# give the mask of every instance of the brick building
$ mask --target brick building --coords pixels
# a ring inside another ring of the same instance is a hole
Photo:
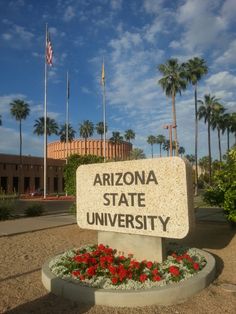
[[[20,157],[16,155],[0,154],[0,194],[5,193],[9,194],[13,193],[26,194],[38,189],[42,189],[44,184],[43,169],[44,161],[42,157],[22,156],[22,164],[20,161]],[[63,173],[66,162],[66,144],[59,141],[48,143],[47,176],[47,194],[56,193],[60,193],[64,192],[64,182]],[[127,160],[132,149],[132,144],[125,142],[116,145],[108,140],[107,143],[107,158],[112,159]],[[87,154],[90,154],[99,156],[103,156],[103,143],[101,140],[87,139]],[[68,156],[74,154],[85,155],[85,144],[84,140],[75,140],[68,144]]]
[[[85,141],[81,139],[78,139],[68,143],[68,148],[66,148],[66,143],[58,141],[52,142],[48,144],[48,157],[56,159],[65,159],[68,150],[68,156],[72,154],[76,154],[83,155],[85,154]],[[106,153],[107,159],[128,160],[129,156],[132,149],[132,144],[127,142],[123,141],[119,144],[115,144],[108,140],[106,142]],[[87,154],[95,155],[99,156],[103,156],[103,141],[95,139],[87,139]]]
[[[43,158],[39,157],[26,156],[22,156],[22,163],[20,163],[20,157],[16,155],[0,154],[0,193],[6,193],[10,194],[13,193],[26,194],[30,192],[38,189],[43,188],[43,166],[44,162]],[[65,163],[65,160],[57,160],[49,158],[47,160],[47,193],[59,193],[64,191],[64,186],[63,171]]]

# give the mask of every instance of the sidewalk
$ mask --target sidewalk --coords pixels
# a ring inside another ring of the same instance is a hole
[[[65,213],[56,213],[58,214],[45,215],[37,217],[27,218],[22,218],[13,220],[9,220],[0,222],[0,236],[7,236],[40,230],[56,227],[64,226],[74,224],[76,223],[76,218],[74,215],[70,215]],[[205,222],[224,223],[228,223],[221,208],[199,208],[195,210],[196,222]]]
[[[8,220],[0,222],[0,237],[3,236],[13,235],[18,234],[40,230],[56,227],[64,226],[74,224],[76,223],[76,216],[67,214],[59,214],[45,215],[37,217],[25,218],[21,218],[12,220]]]

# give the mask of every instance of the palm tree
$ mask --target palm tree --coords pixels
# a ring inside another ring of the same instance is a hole
[[[178,62],[178,59],[170,59],[164,64],[159,65],[158,69],[163,75],[163,76],[158,82],[161,86],[167,96],[171,97],[172,101],[173,126],[175,126],[174,131],[174,137],[176,145],[176,150],[178,155],[178,148],[177,127],[176,110],[175,105],[175,101],[176,95],[178,92],[181,96],[181,91],[185,90],[187,85],[183,64],[180,65]]]
[[[198,112],[197,91],[197,85],[200,80],[201,80],[202,76],[207,74],[208,70],[208,68],[204,59],[196,57],[192,58],[194,59],[189,59],[187,63],[184,64],[186,77],[187,81],[191,83],[194,89],[194,93],[195,115],[195,170],[196,168],[195,175],[195,195],[199,194],[198,193],[198,115],[197,117]]]
[[[143,150],[138,148],[134,148],[131,152],[130,155],[130,159],[133,160],[144,159],[146,158],[145,154]]]
[[[182,146],[180,146],[179,149],[179,151],[178,151],[181,156],[182,158],[182,156],[185,152],[185,148]]]
[[[79,128],[80,136],[84,138],[85,142],[85,155],[87,155],[87,139],[93,135],[94,130],[94,126],[92,122],[88,120],[85,120],[81,125],[80,123]]]
[[[221,140],[220,133],[224,127],[223,122],[224,124],[223,116],[223,112],[224,114],[225,109],[222,105],[218,104],[220,105],[215,108],[214,109],[212,113],[212,119],[211,123],[212,127],[213,130],[217,129],[218,140],[219,154],[219,159],[221,163],[222,161],[221,142]]]
[[[167,153],[167,156],[169,156],[170,144],[170,140],[166,140],[163,144],[163,151],[164,149]]]
[[[110,140],[115,146],[115,162],[117,159],[117,144],[119,144],[123,141],[123,137],[120,134],[120,132],[112,132],[112,138],[111,136]],[[119,155],[119,152],[118,153]]]
[[[156,141],[156,137],[152,135],[149,135],[147,139],[147,143],[151,145],[151,153],[153,159],[153,145],[157,143]]]
[[[124,136],[127,142],[128,141],[130,144],[131,142],[131,140],[135,139],[135,133],[132,129],[128,129],[127,131],[126,129]],[[130,158],[130,151],[129,153],[129,160]]]
[[[219,106],[219,102],[218,104],[219,99],[215,98],[215,96],[211,96],[209,93],[208,95],[204,95],[204,101],[200,100],[199,99],[199,103],[201,103],[201,105],[198,110],[198,117],[200,121],[203,117],[205,123],[207,123],[208,135],[208,150],[209,168],[209,182],[211,185],[211,159],[212,161],[211,154],[211,127],[213,111],[215,108]]]
[[[101,156],[103,155],[102,150],[102,144],[104,132],[104,122],[98,122],[96,125],[96,129],[98,136],[99,134],[101,138],[100,147],[100,152]],[[105,127],[105,132],[107,132],[107,124]]]
[[[47,130],[47,135],[50,136],[53,134],[57,135],[58,133],[58,125],[55,120],[55,119],[49,117],[48,116],[46,120]],[[40,117],[39,119],[35,120],[34,129],[34,134],[35,134],[39,135],[37,136],[44,135],[44,117]]]
[[[195,162],[195,155],[191,154],[190,155],[188,154],[184,156],[186,157],[185,158],[193,165]]]
[[[156,139],[156,143],[160,145],[160,158],[162,155],[162,146],[163,144],[166,140],[165,136],[160,134],[161,135],[158,135]]]
[[[10,103],[11,109],[10,107],[10,111],[13,118],[14,117],[16,121],[19,121],[19,125],[20,141],[20,162],[22,162],[22,120],[25,120],[29,114],[30,112],[29,104],[28,104],[22,100],[18,99],[17,99]]]
[[[60,142],[66,142],[66,134],[67,124],[63,124],[60,129],[58,133],[58,134],[60,137]],[[71,142],[74,140],[76,132],[71,125],[72,124],[68,124],[68,141]]]
[[[222,116],[223,121],[222,126],[222,134],[224,134],[226,130],[227,132],[227,148],[228,152],[230,148],[230,143],[229,136],[231,132],[235,134],[236,130],[236,113],[232,113],[232,114],[227,113]]]

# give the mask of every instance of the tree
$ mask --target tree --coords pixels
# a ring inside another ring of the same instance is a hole
[[[134,150],[133,148],[130,154],[130,159],[132,160],[145,159],[146,157],[143,150],[138,148],[134,148]]]
[[[231,132],[235,134],[236,137],[236,113],[232,113],[232,114],[227,113],[222,116],[223,121],[222,130],[222,134],[224,134],[226,130],[227,134],[227,149],[229,152],[230,147],[230,143],[229,136]],[[236,145],[236,140],[235,143]]]
[[[181,91],[185,91],[187,84],[185,77],[185,73],[183,64],[180,65],[178,62],[178,59],[169,59],[165,64],[161,64],[158,68],[162,75],[164,76],[157,82],[160,84],[166,95],[172,99],[172,108],[173,122],[173,126],[175,126],[174,131],[174,137],[176,145],[176,150],[178,155],[178,148],[177,127],[176,111],[175,102],[176,95],[178,92],[181,96]]]
[[[100,147],[100,152],[101,156],[103,155],[102,150],[102,144],[104,133],[104,122],[98,122],[96,125],[96,129],[98,136],[99,134],[101,138]],[[107,124],[105,127],[105,132],[107,132]]]
[[[221,142],[221,140],[220,133],[224,127],[223,112],[224,114],[225,108],[221,105],[219,104],[212,112],[212,119],[211,123],[212,127],[213,130],[217,129],[218,140],[219,154],[219,159],[221,163],[222,161]]]
[[[65,189],[68,193],[70,195],[76,195],[76,171],[79,166],[84,164],[99,163],[103,162],[103,158],[99,156],[91,155],[86,155],[82,156],[75,154],[69,156],[67,165],[65,165],[64,173],[65,181]]]
[[[46,120],[47,130],[47,135],[50,136],[53,134],[57,135],[58,133],[58,125],[55,120],[55,119],[49,117],[48,116]],[[39,119],[35,120],[34,129],[34,134],[35,134],[39,135],[37,136],[44,135],[44,117],[40,117]]]
[[[164,149],[167,153],[167,156],[169,156],[170,144],[170,140],[166,140],[163,144],[163,151]]]
[[[185,150],[183,146],[180,146],[178,151],[181,156],[182,158],[182,156],[185,152]]]
[[[85,142],[85,155],[87,155],[87,139],[93,135],[94,130],[94,126],[92,122],[88,120],[86,120],[81,124],[80,124],[79,128],[80,136],[84,138]]]
[[[111,136],[110,140],[115,146],[115,162],[117,159],[117,144],[118,146],[121,142],[122,144],[123,138],[120,134],[120,132],[115,131],[117,132],[112,132],[112,138]],[[119,156],[119,151],[118,154]]]
[[[191,154],[190,155],[188,154],[184,156],[186,157],[185,158],[193,165],[195,162],[195,155]]]
[[[22,100],[18,99],[17,99],[10,103],[10,112],[12,116],[13,117],[14,117],[16,121],[19,121],[19,125],[20,143],[20,162],[22,162],[22,120],[25,120],[29,114],[30,113],[30,109],[28,104]]]
[[[214,174],[213,181],[213,185],[207,188],[204,192],[204,200],[211,205],[223,207],[226,214],[228,220],[235,224],[236,224],[236,147],[233,147],[227,154],[226,161],[222,163],[220,169],[216,170]]]
[[[151,155],[153,159],[153,145],[156,144],[156,137],[152,135],[149,135],[147,139],[147,143],[151,145]]]
[[[162,146],[166,140],[165,136],[160,134],[161,135],[158,135],[156,139],[156,143],[160,145],[159,147],[160,149],[160,158],[162,155]]]
[[[127,131],[126,129],[124,136],[127,142],[128,141],[130,144],[131,142],[131,140],[135,139],[135,133],[132,129],[128,129]],[[129,159],[130,157],[130,152],[129,154]]]
[[[63,124],[60,129],[58,133],[58,134],[60,137],[60,141],[62,142],[66,142],[66,132],[67,124]],[[74,140],[76,132],[71,125],[72,124],[68,124],[68,141],[71,142]]]
[[[212,175],[211,166],[211,133],[211,129],[212,117],[214,109],[219,106],[219,102],[218,104],[219,99],[215,98],[215,96],[212,96],[209,94],[205,95],[204,96],[204,101],[200,100],[199,99],[199,103],[202,105],[199,107],[198,114],[199,120],[204,119],[204,121],[207,125],[208,135],[208,147],[209,167],[209,182],[211,185],[211,173]]]
[[[192,58],[194,59],[189,59],[188,62],[184,64],[185,72],[186,77],[187,81],[191,83],[194,89],[194,93],[195,115],[195,195],[199,194],[198,193],[198,115],[198,111],[197,90],[197,85],[200,80],[201,80],[202,76],[207,74],[208,70],[208,68],[204,59],[196,57]]]

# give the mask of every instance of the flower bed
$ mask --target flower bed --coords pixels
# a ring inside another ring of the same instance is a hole
[[[206,264],[205,258],[198,253],[195,249],[179,249],[178,252],[171,252],[163,263],[159,263],[155,261],[136,261],[131,254],[126,257],[120,254],[118,254],[116,250],[102,244],[98,245],[87,245],[77,249],[70,250],[52,260],[49,264],[49,268],[54,275],[63,279],[67,279],[80,283],[78,284],[89,286],[95,288],[109,289],[134,290],[144,289],[161,286],[186,280],[203,269]]]

